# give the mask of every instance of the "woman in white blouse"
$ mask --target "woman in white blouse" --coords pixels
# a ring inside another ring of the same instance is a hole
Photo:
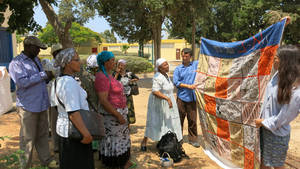
[[[57,78],[56,85],[53,85],[56,97],[55,96],[55,101],[58,108],[58,116],[56,128],[57,133],[59,137],[59,151],[60,169],[94,169],[94,164],[92,148],[91,143],[93,138],[86,127],[79,112],[80,109],[89,110],[88,103],[86,99],[88,94],[81,88],[79,83],[74,79],[73,74],[80,71],[80,59],[74,48],[68,48],[59,52],[56,58],[55,64],[61,68],[61,76]],[[68,124],[72,122],[83,136],[83,140],[76,140],[68,138]]]
[[[153,79],[152,92],[149,97],[148,104],[147,118],[145,136],[141,144],[141,150],[146,152],[146,146],[148,137],[154,141],[159,141],[163,135],[170,131],[174,132],[176,134],[178,141],[182,140],[182,134],[181,125],[180,121],[179,114],[175,98],[173,92],[174,86],[167,73],[169,70],[169,63],[163,58],[161,58],[156,61],[156,66],[157,72],[154,76]]]
[[[290,45],[283,46],[278,49],[274,62],[274,69],[278,67],[278,71],[274,75],[268,84],[264,98],[264,101],[261,110],[261,118],[255,120],[257,127],[261,127],[260,132],[261,163],[261,168],[265,169],[274,167],[276,169],[283,169],[287,153],[290,137],[290,122],[298,116],[300,111],[300,50],[296,46]]]

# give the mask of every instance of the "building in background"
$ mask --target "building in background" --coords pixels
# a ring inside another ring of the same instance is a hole
[[[184,48],[191,48],[191,45],[188,43],[183,39],[165,39],[161,41],[161,57],[164,58],[169,61],[176,61],[181,60],[180,53],[180,51]],[[128,44],[130,43],[102,43],[101,45],[100,43],[98,48],[99,52],[106,50],[114,52],[119,52],[123,51],[121,49],[123,45],[128,45],[130,48],[126,51],[129,53],[138,53],[139,48],[138,43]],[[154,52],[152,48],[152,41],[149,41],[151,42],[145,44],[144,47],[144,54],[149,54],[150,56],[149,60],[152,60],[153,52]]]

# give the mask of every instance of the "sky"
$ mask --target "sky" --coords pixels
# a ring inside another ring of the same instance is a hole
[[[87,27],[92,30],[99,33],[103,32],[106,30],[110,30],[111,28],[109,25],[109,24],[103,17],[99,16],[95,16],[94,19],[92,19],[87,23],[83,26]],[[40,5],[39,5],[34,8],[34,13],[35,11],[34,17],[35,21],[43,27],[45,27],[48,20],[47,20],[46,16],[43,11]],[[115,34],[117,41],[122,41],[119,37]],[[57,12],[57,8],[54,8],[56,12]]]

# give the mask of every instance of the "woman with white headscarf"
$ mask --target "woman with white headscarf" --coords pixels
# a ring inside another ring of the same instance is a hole
[[[126,67],[127,62],[123,59],[120,59],[119,61],[118,59],[116,71],[113,72],[113,77],[122,83],[122,84],[124,88],[124,93],[126,97],[126,101],[128,109],[128,120],[129,124],[133,124],[136,122],[134,106],[133,97],[131,93],[131,89],[130,85],[133,83],[134,83],[140,79],[134,74],[134,73],[127,70]]]
[[[89,106],[87,100],[87,93],[74,78],[74,74],[80,71],[80,59],[77,53],[74,48],[68,48],[59,52],[56,56],[55,61],[55,65],[59,67],[61,71],[61,75],[57,79],[54,86],[55,98],[55,102],[57,106],[58,111],[58,115],[56,127],[56,130],[59,137],[59,153],[60,169],[94,169],[94,163],[93,156],[92,147],[91,143],[93,139],[91,135],[85,125],[80,114],[79,110],[89,110]],[[68,137],[68,127],[71,121],[83,136],[83,140],[75,140]]]
[[[141,151],[146,151],[147,150],[146,146],[148,137],[149,138],[154,141],[159,141],[163,135],[170,131],[174,132],[176,134],[178,141],[182,140],[182,134],[181,125],[180,121],[179,114],[175,98],[173,92],[174,86],[167,73],[169,72],[169,63],[163,58],[161,58],[156,61],[156,69],[157,73],[154,75],[153,79],[152,92],[149,97],[148,103],[147,118],[145,135],[143,140],[141,144]]]

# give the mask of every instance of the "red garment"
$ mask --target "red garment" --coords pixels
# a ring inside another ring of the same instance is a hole
[[[97,92],[108,92],[108,101],[112,104],[114,108],[125,108],[126,106],[126,97],[124,94],[123,89],[124,91],[123,86],[120,82],[113,78],[113,76],[109,75],[109,79],[106,77],[104,73],[100,72],[99,71],[96,75],[95,84],[95,88]],[[110,83],[109,81],[110,78]]]

